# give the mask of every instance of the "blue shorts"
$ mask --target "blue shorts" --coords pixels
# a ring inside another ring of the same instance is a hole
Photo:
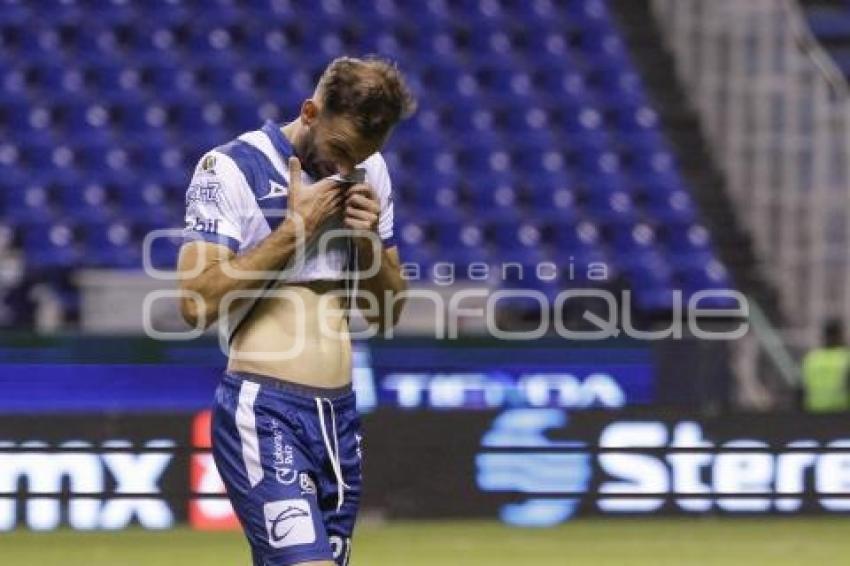
[[[212,422],[212,445],[214,460],[251,547],[254,566],[288,566],[311,561],[333,561],[340,566],[347,565],[350,556],[352,536],[360,499],[361,483],[360,423],[354,395],[350,387],[334,390],[311,388],[266,377],[240,373],[225,375],[217,389]]]

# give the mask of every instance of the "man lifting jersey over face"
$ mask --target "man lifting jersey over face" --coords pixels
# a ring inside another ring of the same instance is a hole
[[[215,461],[252,549],[254,565],[347,564],[358,504],[361,476],[359,424],[351,384],[351,345],[348,329],[348,310],[356,300],[367,320],[383,328],[396,324],[403,305],[404,282],[394,238],[392,189],[387,166],[379,152],[398,122],[412,113],[416,105],[400,72],[383,60],[339,58],[325,70],[312,97],[303,103],[299,118],[281,127],[271,122],[203,155],[187,191],[186,240],[180,254],[183,317],[195,327],[205,327],[218,319],[229,341],[228,369],[216,393],[212,436]]]

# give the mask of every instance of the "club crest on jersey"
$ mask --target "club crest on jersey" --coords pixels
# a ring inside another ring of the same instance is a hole
[[[278,183],[274,181],[270,181],[270,188],[268,194],[265,195],[259,198],[259,200],[265,200],[287,196],[288,192],[287,187]]]
[[[200,166],[200,171],[211,173],[215,173],[214,168],[216,164],[216,157],[210,154],[205,156],[202,160]]]

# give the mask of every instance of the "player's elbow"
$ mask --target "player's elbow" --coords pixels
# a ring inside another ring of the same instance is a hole
[[[193,329],[206,329],[214,323],[217,317],[217,313],[215,309],[209,307],[210,303],[206,300],[198,293],[190,290],[184,289],[180,301],[180,313],[184,321]]]
[[[382,334],[389,330],[398,324],[398,320],[390,312],[385,315],[377,316],[373,317],[369,317],[366,319],[369,325],[374,327],[378,334]]]
[[[184,296],[180,300],[180,313],[182,318],[186,323],[189,326],[193,328],[198,328],[200,322],[202,317],[202,310],[195,299]]]
[[[400,320],[403,302],[394,300],[393,304],[386,304],[378,306],[372,304],[370,309],[362,305],[360,312],[366,323],[380,334],[384,333],[397,325]]]
[[[370,322],[377,325],[378,329],[383,332],[398,325],[400,321],[406,302],[406,284],[402,287],[387,294],[386,301],[381,310],[381,315]]]
[[[388,326],[393,327],[397,326],[400,322],[406,299],[404,296],[397,296],[393,303],[392,308],[388,309],[387,324]]]

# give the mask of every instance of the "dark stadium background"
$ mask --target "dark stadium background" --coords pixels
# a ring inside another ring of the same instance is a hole
[[[354,379],[366,431],[366,487],[353,564],[770,564],[844,563],[850,470],[847,408],[829,412],[806,410],[803,357],[820,346],[821,327],[832,319],[845,328],[850,312],[850,112],[846,74],[850,72],[850,4],[844,0],[359,0],[349,1],[1,0],[0,19],[0,561],[4,564],[247,564],[248,556],[209,454],[208,407],[225,359],[216,336],[190,334],[177,314],[174,270],[190,174],[203,152],[267,121],[288,122],[333,57],[375,54],[396,61],[420,99],[417,115],[397,128],[384,153],[392,179],[401,259],[419,274],[410,285],[437,294],[447,305],[445,321],[424,303],[412,301],[394,337],[356,341]],[[474,309],[491,313],[502,335],[492,332]]]

